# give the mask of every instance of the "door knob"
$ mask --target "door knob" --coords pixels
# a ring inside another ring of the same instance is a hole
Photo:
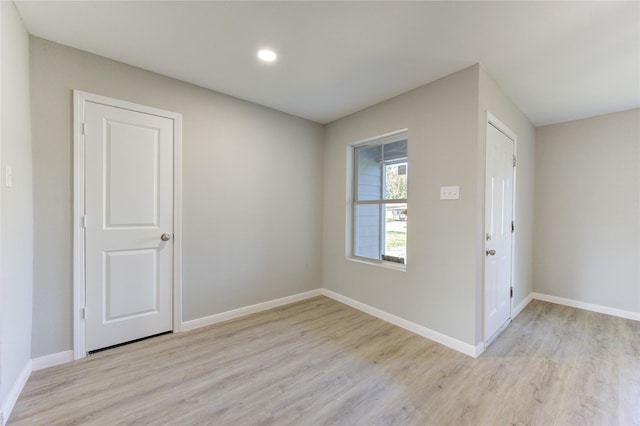
[[[492,249],[487,249],[486,251],[486,255],[489,256],[489,255],[494,256],[496,254],[496,250]]]
[[[163,241],[167,241],[171,239],[171,235],[167,233],[165,233],[161,235],[161,240]]]

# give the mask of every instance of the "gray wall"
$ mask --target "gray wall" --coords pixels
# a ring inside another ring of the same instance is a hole
[[[633,312],[640,312],[640,109],[616,113],[537,128],[536,173],[536,201],[535,212],[536,222],[534,288],[536,292]]]
[[[479,64],[325,126],[304,120],[84,52],[31,37],[31,99],[33,131],[35,238],[33,358],[70,349],[72,344],[71,239],[72,178],[71,89],[78,89],[182,113],[184,122],[184,321],[317,288],[321,286],[475,346],[482,340],[482,296],[485,120],[488,110],[518,135],[518,159],[516,198],[516,252],[514,276],[514,306],[522,302],[532,291],[639,312],[640,187],[638,110],[540,128],[537,133],[529,122]],[[408,127],[409,131],[409,174],[408,263],[406,273],[346,260],[348,144]],[[439,186],[460,185],[460,200],[439,201]]]
[[[325,186],[323,286],[364,303],[474,346],[483,341],[483,291],[484,165],[487,110],[498,118],[518,135],[517,149],[519,160],[516,191],[516,221],[518,225],[514,276],[515,294],[514,307],[532,292],[533,208],[534,186],[534,127],[479,64],[328,125],[325,134]],[[345,258],[345,237],[348,220],[349,191],[346,187],[348,168],[348,144],[403,128],[409,128],[409,187],[407,269],[403,272],[351,261]],[[460,200],[439,200],[440,186],[460,186]]]
[[[72,88],[181,113],[183,117],[183,320],[190,320],[261,302],[318,288],[321,284],[322,147],[323,129],[321,125],[58,44],[31,37],[31,69],[35,211],[35,245],[33,357],[69,350],[72,346],[72,142]]]
[[[31,134],[29,106],[29,40],[25,29],[13,3],[4,1],[0,3],[1,17],[1,59],[0,168],[1,172],[0,207],[0,363],[0,400],[4,406],[7,394],[20,374],[29,364],[31,357],[32,295],[33,239]],[[13,170],[13,184],[10,189],[5,186],[5,165],[10,165]]]
[[[444,334],[469,344],[476,344],[475,328],[477,240],[478,176],[478,67],[474,66],[327,125],[325,131],[323,287]],[[345,258],[345,240],[349,201],[347,188],[348,144],[398,130],[408,128],[409,173],[408,178],[408,232],[406,272],[355,262]],[[450,201],[439,200],[439,187],[460,185],[460,200]]]
[[[513,277],[514,296],[513,301],[514,308],[524,301],[533,291],[533,252],[534,230],[535,160],[535,128],[526,117],[510,99],[506,97],[495,81],[481,65],[479,74],[480,80],[479,139],[482,143],[480,150],[480,168],[484,174],[484,169],[486,141],[486,113],[490,112],[517,135],[516,148],[517,154],[515,210],[514,220],[516,224],[516,232],[514,236],[515,251]],[[483,319],[483,294],[481,285],[477,288],[478,294],[478,317]],[[480,248],[478,251],[480,258],[479,266],[483,263],[482,245],[484,241],[482,229],[479,235]],[[484,175],[481,175],[478,181],[482,188],[479,192],[484,197]],[[478,209],[480,224],[483,224],[483,209]],[[482,329],[478,328],[476,332],[477,337],[482,335]],[[478,272],[482,283],[482,268]],[[480,320],[476,325],[481,326]]]

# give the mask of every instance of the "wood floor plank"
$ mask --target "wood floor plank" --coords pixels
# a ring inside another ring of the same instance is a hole
[[[477,360],[471,358],[327,298],[319,297],[189,332],[162,336],[105,351],[75,362],[34,372],[18,401],[8,424],[13,425],[390,425],[487,425],[510,424],[535,425],[640,425],[640,323],[534,300]]]

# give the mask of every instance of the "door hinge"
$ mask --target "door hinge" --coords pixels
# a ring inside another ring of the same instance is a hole
[[[510,287],[510,298],[513,298],[513,287]]]
[[[516,163],[517,163],[516,159],[516,155],[513,155],[513,167],[516,167]]]
[[[87,129],[87,127],[86,122],[83,122],[81,128],[82,135],[86,135]]]
[[[511,223],[511,231],[514,232],[515,232],[515,223],[513,220]]]
[[[86,318],[87,320],[87,308],[85,307],[81,309],[81,319],[85,320]]]
[[[87,217],[88,216],[84,215],[82,217],[82,228],[86,229],[87,225]]]

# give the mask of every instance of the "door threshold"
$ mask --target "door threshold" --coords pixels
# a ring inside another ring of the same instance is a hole
[[[512,320],[509,318],[490,338],[485,341],[485,351],[510,324]]]
[[[172,330],[160,333],[133,340],[106,347],[97,349],[87,352],[87,355],[90,355],[105,351],[119,347],[142,341],[154,338],[160,336],[173,333]]]

